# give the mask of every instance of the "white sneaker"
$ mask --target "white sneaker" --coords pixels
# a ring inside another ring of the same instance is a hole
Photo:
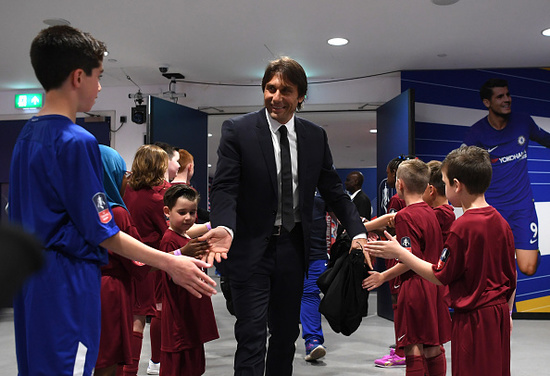
[[[147,370],[147,374],[150,375],[159,375],[160,367],[160,361],[159,363],[155,363],[151,360],[149,360],[149,362]]]

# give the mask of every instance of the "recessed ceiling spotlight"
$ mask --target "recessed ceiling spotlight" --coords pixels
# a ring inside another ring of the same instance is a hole
[[[109,61],[107,62],[116,63],[119,61],[117,59],[111,58],[107,60]]]
[[[371,129],[368,131],[372,134],[376,134],[377,133],[377,129]]]
[[[541,32],[543,36],[547,36],[550,37],[550,28],[549,28],[547,29],[546,29]]]
[[[447,54],[445,53],[439,53],[441,54],[437,54],[437,58],[438,57],[442,58],[447,57]]]
[[[337,38],[332,38],[327,41],[328,44],[332,46],[343,46],[348,44],[349,42],[350,41],[344,38],[336,37]]]
[[[49,26],[69,25],[70,25],[70,22],[67,20],[60,18],[51,18],[49,19],[42,20],[44,21],[42,22]]]
[[[450,5],[455,3],[459,1],[460,0],[432,0],[433,3],[437,5]]]

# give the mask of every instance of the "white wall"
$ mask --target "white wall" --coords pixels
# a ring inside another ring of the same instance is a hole
[[[400,76],[395,74],[339,83],[310,84],[308,97],[305,105],[317,108],[323,105],[349,104],[383,103],[400,93]],[[112,136],[111,145],[120,153],[127,163],[131,165],[135,151],[143,142],[143,137],[146,131],[145,124],[139,125],[131,122],[131,108],[135,102],[128,96],[137,93],[137,86],[106,87],[100,92],[93,111],[114,111],[112,129],[120,127],[119,116],[126,116],[128,121],[119,131]],[[175,92],[185,92],[188,96],[179,99],[178,103],[194,108],[215,107],[237,107],[250,106],[259,108],[264,104],[260,86],[248,87],[238,87],[201,85],[178,83],[175,88]],[[31,116],[38,111],[18,110],[14,109],[14,98],[15,94],[31,91],[32,89],[0,92],[0,119],[11,119]],[[158,94],[168,90],[168,80],[165,86],[145,86],[141,87],[143,94]]]

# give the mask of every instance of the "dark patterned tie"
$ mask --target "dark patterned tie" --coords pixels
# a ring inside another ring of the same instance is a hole
[[[281,216],[283,228],[289,232],[293,229],[294,225],[293,194],[292,191],[292,182],[291,161],[289,141],[287,136],[288,132],[286,126],[282,125],[279,129],[280,137],[281,159]]]

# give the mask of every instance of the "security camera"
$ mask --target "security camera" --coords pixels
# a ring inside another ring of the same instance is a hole
[[[159,68],[158,68],[161,73],[166,73],[168,70],[168,65],[161,65],[163,66],[159,66]]]

